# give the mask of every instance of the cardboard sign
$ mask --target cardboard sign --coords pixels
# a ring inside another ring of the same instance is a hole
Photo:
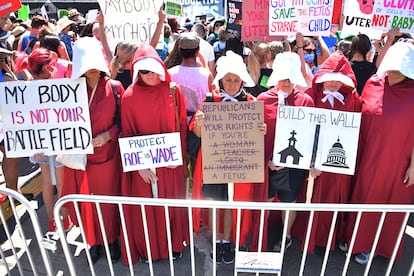
[[[242,41],[264,41],[264,42],[276,40],[282,40],[284,36],[269,35],[269,1],[263,0],[256,0],[252,1],[242,1],[242,17],[243,21],[242,30]]]
[[[367,34],[371,38],[380,39],[382,31],[383,33],[395,27],[399,27],[401,32],[410,33],[414,33],[414,6],[413,2],[407,1],[386,0],[376,1],[350,0],[345,1],[344,13],[343,30],[346,34],[353,32],[354,34],[359,32]]]
[[[134,40],[140,42],[147,42],[149,43],[155,31],[158,20],[158,12],[162,4],[162,0],[144,1],[114,0],[97,0],[105,17],[105,32],[111,49],[115,49],[115,46],[121,41]],[[162,39],[162,34],[159,39]]]
[[[239,183],[260,182],[264,182],[264,135],[259,131],[258,126],[263,124],[263,102],[259,101],[251,102],[236,102],[202,103],[201,108],[205,115],[205,121],[203,126],[201,139],[202,143],[203,179],[204,184],[212,184],[238,182]]]
[[[331,28],[333,11],[333,1],[311,1],[295,0],[291,1],[281,0],[271,0],[269,3],[269,35],[286,35],[295,34],[296,32],[300,32],[304,35],[312,36],[319,35],[329,36]]]
[[[7,157],[28,157],[38,153],[43,153],[48,156],[60,153],[93,153],[92,138],[87,92],[85,78],[75,80],[67,79],[41,80],[0,83],[0,99],[4,132],[4,144]]]
[[[174,133],[169,133],[153,135],[137,136],[133,137],[119,138],[119,143],[122,162],[124,172],[134,171],[143,169],[164,167],[171,166],[178,166],[183,164],[182,155],[180,133],[176,132]]]
[[[361,117],[361,113],[337,111],[325,109],[305,107],[281,106],[278,109],[273,157],[273,162],[278,166],[306,169],[313,167],[321,171],[352,175],[354,175],[357,152]]]

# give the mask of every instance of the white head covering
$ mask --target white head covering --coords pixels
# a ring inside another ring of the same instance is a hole
[[[227,51],[225,56],[220,57],[217,61],[217,65],[216,69],[217,73],[215,78],[214,83],[218,84],[219,80],[221,80],[226,74],[231,73],[238,75],[243,82],[245,87],[254,87],[255,85],[254,81],[253,81],[248,72],[241,56],[236,54],[232,51]]]
[[[414,46],[412,43],[404,42],[397,42],[389,48],[384,57],[377,71],[377,75],[384,75],[387,71],[396,70],[401,72],[405,76],[410,79],[414,79]]]
[[[73,63],[72,74],[71,78],[74,79],[79,78],[89,70],[94,69],[104,72],[108,75],[110,75],[108,67],[103,54],[101,50],[101,46],[99,41],[92,37],[82,37],[75,42],[73,49]]]
[[[153,72],[159,75],[160,79],[165,82],[165,70],[163,66],[161,65],[159,61],[152,57],[147,57],[139,60],[133,65],[133,77],[132,79],[134,84],[136,82],[138,78],[138,74],[140,70],[145,70]]]
[[[305,87],[307,86],[306,82],[301,71],[301,62],[299,57],[296,53],[290,52],[284,52],[277,55],[273,63],[273,71],[268,80],[267,85],[269,86],[273,86],[277,85],[280,80],[288,79],[293,83],[300,86]]]
[[[326,73],[318,77],[315,82],[318,83],[322,83],[326,81],[339,81],[343,84],[353,88],[355,87],[354,83],[350,77],[340,72],[329,72],[331,73]]]

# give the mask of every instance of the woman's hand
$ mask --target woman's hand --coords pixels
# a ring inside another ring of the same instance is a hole
[[[92,140],[92,144],[94,148],[98,147],[102,147],[103,146],[108,142],[112,139],[111,138],[110,135],[108,131],[106,131],[104,132],[99,134],[95,137]]]
[[[205,117],[203,112],[200,110],[199,110],[195,113],[194,117],[195,115],[195,124],[197,127],[201,127],[203,126]]]
[[[266,135],[267,131],[267,124],[265,123],[261,124],[258,124],[258,128],[260,132],[264,135]]]
[[[286,167],[281,166],[277,166],[270,160],[269,159],[268,166],[272,171],[278,171],[283,169]]]
[[[146,170],[138,170],[138,172],[145,182],[150,184],[155,182],[159,180],[158,179],[155,173],[149,169],[144,169]]]
[[[322,172],[321,171],[314,168],[310,168],[309,173],[310,171],[311,176],[314,178],[316,178],[321,175]]]
[[[44,153],[37,153],[39,154],[35,154],[33,157],[34,160],[39,161],[43,160],[45,157]]]
[[[407,188],[414,184],[414,166],[410,166],[406,171],[404,177],[403,182]]]

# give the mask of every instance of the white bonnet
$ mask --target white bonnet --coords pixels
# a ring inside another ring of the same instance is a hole
[[[241,78],[244,83],[243,85],[246,87],[253,87],[256,85],[249,74],[241,56],[236,54],[232,51],[227,51],[225,56],[220,57],[217,61],[217,65],[216,69],[217,73],[215,78],[214,83],[218,84],[218,81],[222,79],[226,74],[231,73],[237,75]]]

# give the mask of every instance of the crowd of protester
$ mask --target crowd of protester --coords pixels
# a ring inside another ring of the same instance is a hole
[[[75,9],[54,24],[37,14],[27,22],[12,16],[0,19],[0,81],[11,81],[86,77],[94,152],[88,156],[86,171],[67,168],[54,159],[58,196],[74,193],[101,195],[116,195],[140,197],[153,197],[152,183],[158,183],[158,198],[187,199],[187,177],[192,178],[192,198],[229,201],[228,183],[209,185],[203,181],[201,149],[194,154],[192,145],[186,143],[189,131],[200,138],[205,117],[199,106],[204,101],[264,101],[264,124],[258,127],[265,140],[265,183],[235,183],[233,200],[264,202],[302,202],[308,176],[315,178],[312,203],[412,204],[414,199],[414,48],[412,36],[394,28],[383,34],[382,39],[370,39],[365,33],[343,38],[332,33],[337,42],[329,49],[322,36],[305,37],[299,32],[279,41],[242,42],[239,32],[225,30],[226,21],[221,18],[191,23],[190,19],[181,27],[176,18],[167,17],[161,8],[155,32],[148,44],[122,40],[114,49],[110,49],[104,30],[104,16],[99,14],[96,21],[80,29],[83,18]],[[333,110],[361,112],[362,116],[356,171],[354,176],[323,172],[314,169],[306,170],[279,167],[272,162],[277,109],[282,105],[315,107]],[[117,138],[166,133],[180,131],[184,165],[122,173]],[[234,263],[235,226],[237,214],[231,210],[217,210],[217,239],[211,243],[217,248],[216,262]],[[133,262],[148,260],[140,207],[127,206],[124,210],[130,254]],[[167,230],[164,223],[165,215],[162,207],[147,207],[146,212],[153,261],[168,258]],[[117,206],[104,206],[104,223],[112,260],[128,263],[125,235],[121,232]],[[362,216],[353,252],[358,263],[367,264],[379,217],[377,213]],[[173,259],[180,258],[189,240],[187,212],[179,208],[172,208],[170,213]],[[87,204],[80,209],[93,263],[101,257],[103,241],[96,212]],[[286,239],[267,249],[267,232],[264,236],[263,250],[279,250],[283,243],[287,249],[291,245],[293,236],[303,241],[309,218],[307,213],[289,212]],[[48,163],[52,160],[40,152],[30,159],[41,166],[43,196],[49,220],[48,231],[56,231],[52,210],[54,198]],[[403,222],[402,214],[387,214],[375,253],[390,258],[397,239],[396,227]],[[320,212],[315,215],[308,251],[316,253],[318,248],[326,248],[333,212]],[[244,250],[257,250],[259,213],[247,210],[242,212],[240,246]],[[342,213],[338,216],[331,249],[337,244],[346,251],[353,231],[355,215]],[[4,156],[2,165],[7,187],[17,191],[18,159]],[[65,231],[78,224],[71,205],[62,212]],[[211,211],[203,220],[202,210],[194,210],[194,231],[200,230],[200,222],[213,226]],[[282,179],[289,182],[290,190],[278,190],[276,182]],[[120,125],[115,119],[117,101],[114,93],[120,97]],[[30,201],[34,194],[24,194]],[[401,257],[401,245],[396,258]],[[0,148],[5,154],[4,141]]]

